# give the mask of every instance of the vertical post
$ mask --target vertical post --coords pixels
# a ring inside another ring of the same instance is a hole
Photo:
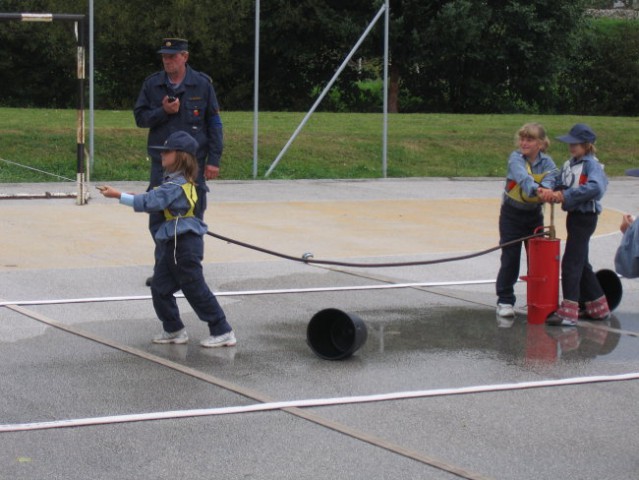
[[[389,74],[388,70],[389,60],[389,39],[390,17],[390,0],[386,0],[385,5],[385,16],[384,39],[384,56],[383,107],[383,128],[382,151],[382,172],[383,178],[387,178],[387,149],[388,127],[388,106]]]
[[[84,205],[87,200],[85,169],[85,130],[84,107],[84,96],[85,62],[84,31],[84,24],[83,19],[75,22],[77,45],[77,67],[78,89],[77,126],[77,187],[77,192],[76,205]]]
[[[253,178],[257,179],[258,161],[258,126],[259,104],[259,71],[260,49],[260,0],[256,0],[255,23],[255,43],[254,66],[254,111],[253,134]]]
[[[87,170],[87,182],[90,182],[90,176],[91,172],[94,168],[95,143],[94,142],[95,117],[94,112],[94,98],[95,94],[94,89],[94,0],[89,0],[89,36],[87,44],[89,53],[89,167]]]

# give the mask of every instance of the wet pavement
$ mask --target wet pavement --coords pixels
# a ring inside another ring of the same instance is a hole
[[[143,216],[107,199],[93,197],[82,207],[70,199],[0,199],[0,228],[3,248],[0,254],[0,479],[83,478],[374,479],[378,478],[635,479],[639,468],[638,398],[639,390],[639,281],[622,279],[623,299],[607,322],[580,322],[578,329],[527,324],[525,282],[516,284],[518,316],[512,323],[495,318],[494,280],[499,264],[499,251],[466,260],[406,267],[362,268],[311,265],[279,258],[206,236],[205,273],[237,334],[236,348],[204,349],[197,344],[207,331],[183,298],[179,302],[191,340],[188,345],[156,346],[148,341],[159,329],[144,281],[151,271],[152,247]],[[428,261],[469,254],[496,246],[500,181],[492,179],[405,179],[360,181],[274,181],[213,183],[206,220],[211,231],[284,254],[359,263]],[[364,320],[368,341],[345,361],[319,359],[306,344],[306,327],[314,314],[332,307]],[[617,178],[611,180],[599,226],[590,246],[594,270],[612,268],[622,211],[639,212],[639,179]],[[65,184],[2,185],[4,194],[69,190]],[[556,211],[557,236],[565,238],[562,213]],[[143,183],[121,183],[124,191],[143,191]]]

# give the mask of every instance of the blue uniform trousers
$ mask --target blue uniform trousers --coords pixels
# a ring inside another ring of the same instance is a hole
[[[567,238],[561,266],[562,272],[562,287],[563,299],[574,301],[594,301],[605,294],[589,262],[589,243],[598,223],[598,214],[592,213],[568,212],[566,219]]]
[[[500,243],[501,244],[532,235],[536,228],[543,225],[543,215],[540,207],[530,210],[519,209],[504,202],[501,207],[499,221]],[[519,277],[522,242],[501,249],[501,264],[496,283],[496,291],[498,298],[497,303],[514,305],[516,300],[514,292],[514,286]]]
[[[159,253],[159,257],[156,261],[151,288],[154,309],[166,332],[174,332],[184,328],[174,295],[180,289],[200,320],[208,323],[210,334],[216,336],[224,334],[232,330],[220,305],[206,283],[203,274],[202,264],[204,243],[202,236],[194,233],[185,233],[177,237],[177,249],[175,239],[169,241],[156,243]]]

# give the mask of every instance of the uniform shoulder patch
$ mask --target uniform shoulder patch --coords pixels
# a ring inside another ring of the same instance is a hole
[[[162,71],[159,71],[155,72],[146,77],[144,81],[146,82],[147,81],[163,73]]]
[[[211,77],[207,74],[202,72],[198,72],[201,76],[205,78],[208,82],[212,84],[213,82]]]

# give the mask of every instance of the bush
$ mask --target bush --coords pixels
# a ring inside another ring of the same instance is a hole
[[[565,106],[567,113],[595,115],[610,115],[633,116],[639,114],[639,22],[602,18],[590,20],[579,42],[576,51],[567,62],[567,68],[561,79],[561,87],[569,100]]]

